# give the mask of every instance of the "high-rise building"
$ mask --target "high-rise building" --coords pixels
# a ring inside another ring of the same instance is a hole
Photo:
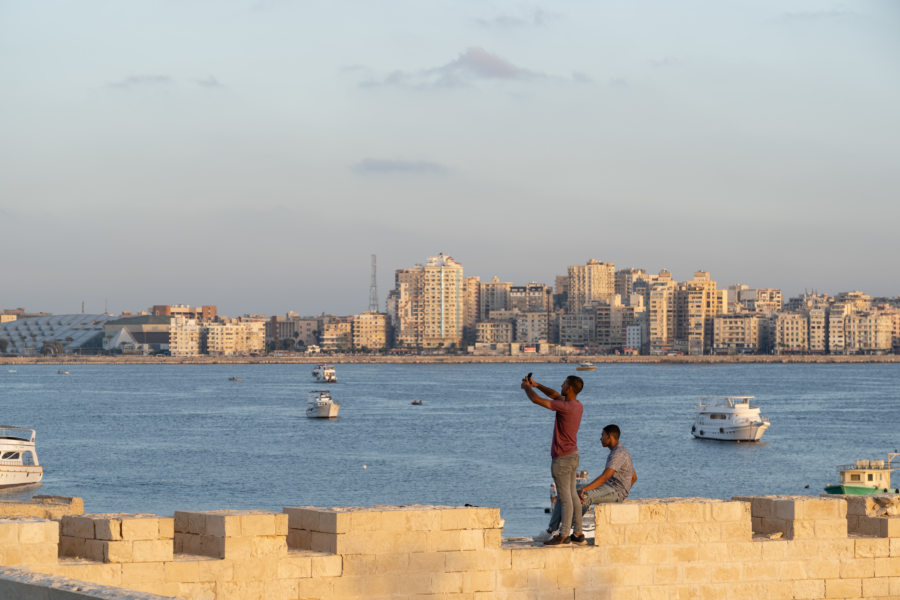
[[[713,335],[712,352],[716,354],[732,354],[755,353],[759,352],[763,343],[763,318],[756,314],[743,313],[716,316],[713,320]]]
[[[676,339],[686,342],[688,353],[694,355],[702,354],[712,346],[713,322],[714,317],[725,313],[727,302],[727,290],[717,290],[715,281],[711,280],[708,272],[698,270],[691,281],[679,283],[675,291],[676,316],[675,329]]]
[[[424,323],[424,295],[425,271],[423,265],[416,265],[410,269],[398,269],[395,273],[395,287],[388,296],[389,312],[392,316],[396,346],[403,348],[421,348]]]
[[[580,313],[594,302],[607,302],[615,293],[615,271],[614,264],[610,262],[602,262],[592,259],[586,265],[572,265],[568,267],[568,312],[574,314]]]
[[[773,349],[776,354],[791,353],[807,353],[809,349],[808,336],[809,327],[807,316],[801,313],[787,312],[780,312],[773,316],[774,323],[773,334]]]
[[[442,253],[437,256],[428,258],[424,270],[424,278],[423,296],[424,298],[422,347],[427,348],[441,348],[458,347],[462,344],[463,324],[463,266],[451,257]]]
[[[661,271],[655,282],[651,283],[649,290],[648,307],[648,324],[649,350],[650,354],[657,355],[667,354],[675,342],[675,306],[674,297],[677,284],[671,277],[668,271]]]
[[[552,308],[552,289],[546,285],[533,282],[522,286],[510,286],[509,291],[508,308],[512,310],[517,310],[521,312],[549,312]]]
[[[470,276],[463,279],[463,333],[464,343],[469,344],[474,342],[476,337],[476,325],[479,320],[480,312],[481,285],[479,276]]]

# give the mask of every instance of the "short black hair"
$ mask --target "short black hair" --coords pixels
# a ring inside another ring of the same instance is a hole
[[[617,441],[619,440],[621,434],[620,429],[617,425],[613,424],[609,424],[603,428],[603,432],[612,437]]]
[[[583,381],[580,377],[573,375],[567,376],[567,380],[570,386],[575,392],[576,396],[583,388]]]

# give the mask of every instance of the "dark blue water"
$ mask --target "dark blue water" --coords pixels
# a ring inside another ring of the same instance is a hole
[[[340,382],[329,387],[342,406],[339,420],[311,420],[303,416],[307,391],[319,387],[311,380],[312,365],[70,366],[70,375],[58,375],[56,366],[0,367],[0,422],[37,429],[38,456],[45,467],[44,485],[27,493],[83,496],[87,512],[156,512],[233,508],[279,509],[292,505],[465,504],[500,507],[508,536],[535,534],[546,522],[552,413],[528,401],[518,384],[529,370],[539,382],[558,387],[571,369],[569,365],[337,365]],[[599,443],[600,429],[609,422],[618,424],[635,461],[638,478],[632,497],[704,496],[721,498],[750,494],[815,494],[836,478],[835,465],[861,458],[879,458],[900,447],[900,365],[600,365],[595,372],[583,372],[585,412],[579,439],[583,466],[595,477],[601,472],[607,452]],[[689,433],[698,396],[753,395],[773,424],[759,444],[734,444],[695,440]],[[409,405],[416,397],[424,400],[424,406]]]

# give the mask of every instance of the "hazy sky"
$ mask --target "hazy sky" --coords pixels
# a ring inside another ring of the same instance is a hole
[[[680,281],[705,268],[721,286],[781,287],[787,296],[812,287],[828,293],[859,289],[874,295],[900,295],[900,206],[900,4],[896,0],[822,1],[559,0],[543,3],[455,0],[254,0],[0,1],[0,308],[68,312],[137,310],[164,303],[217,304],[221,313],[356,313],[368,307],[371,253],[377,255],[381,307],[395,272],[443,251],[463,263],[466,275],[546,283],[591,258],[657,271],[667,267]]]

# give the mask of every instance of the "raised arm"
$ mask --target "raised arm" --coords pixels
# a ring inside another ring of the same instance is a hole
[[[535,381],[529,377],[528,380],[531,385],[539,390],[543,393],[548,397],[553,400],[561,399],[562,395],[557,391],[551,388],[545,386]]]
[[[522,381],[521,387],[525,392],[529,399],[534,403],[549,409],[551,409],[550,400],[541,397],[534,389],[532,385],[533,381],[528,378],[524,378]],[[548,389],[541,386],[537,386],[543,390]]]

